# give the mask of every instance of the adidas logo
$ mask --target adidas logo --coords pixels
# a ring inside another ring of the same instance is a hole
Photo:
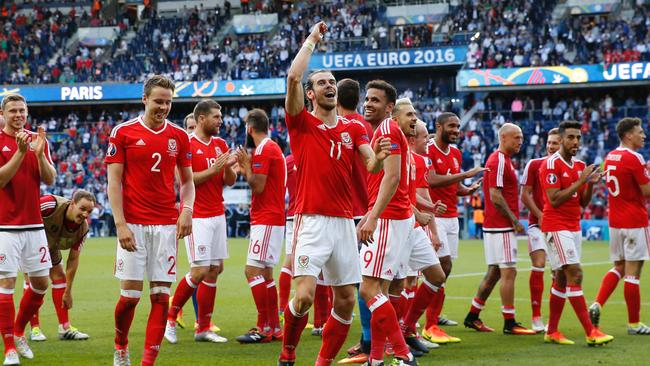
[[[11,150],[10,148],[5,145],[2,149],[2,152],[10,152]]]
[[[568,179],[569,175],[565,172],[563,173],[563,177],[567,177]]]
[[[140,138],[136,144],[138,146],[144,146],[146,145],[144,141],[141,139]]]
[[[439,158],[438,157],[437,162],[438,164],[442,164],[444,162]]]
[[[196,153],[198,155],[203,154],[202,150],[198,149]]]

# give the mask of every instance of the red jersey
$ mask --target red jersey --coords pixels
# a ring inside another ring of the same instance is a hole
[[[295,214],[314,214],[326,216],[352,218],[352,166],[359,146],[368,143],[368,138],[364,126],[359,122],[338,117],[336,126],[329,127],[305,109],[293,117],[286,112],[286,121],[290,139],[290,143],[297,169],[297,178],[296,203]]]
[[[174,189],[175,167],[190,167],[192,163],[192,156],[188,134],[181,128],[168,121],[157,131],[152,130],[145,125],[140,116],[133,120],[116,125],[111,133],[105,161],[106,164],[118,163],[123,164],[122,189],[124,215],[127,223],[147,225],[172,225],[176,223],[179,213],[176,207],[176,194]]]
[[[650,182],[650,176],[646,168],[644,158],[639,154],[627,148],[619,147],[609,153],[606,157],[604,164],[604,169],[607,173],[607,186],[609,193],[608,199],[609,207],[609,226],[615,228],[643,228],[648,227],[648,213],[645,206],[646,200],[642,193],[640,186]]]
[[[360,218],[366,214],[368,206],[368,193],[367,188],[368,174],[369,174],[361,156],[358,153],[355,159],[352,172],[352,185],[353,191],[352,198],[353,214],[355,218]],[[373,131],[372,127],[358,112],[345,116],[346,119],[358,121],[364,126],[368,136],[373,136]]]
[[[433,138],[428,146],[428,157],[430,161],[430,170],[432,170],[438,175],[451,175],[460,173],[461,169],[462,155],[459,149],[450,145],[446,153],[441,150],[436,144]],[[429,190],[432,201],[437,203],[438,199],[448,207],[445,213],[436,217],[453,218],[458,217],[457,207],[458,199],[457,195],[459,183],[453,183],[443,187],[436,187]]]
[[[53,195],[45,195],[40,198],[40,208],[42,217],[46,217],[52,215],[56,209],[57,204],[56,199]],[[82,224],[77,224],[76,222],[65,219],[64,218],[63,223],[68,231],[73,232],[79,229]],[[80,239],[80,240],[71,247],[72,250],[81,251],[83,245],[87,235]]]
[[[223,202],[223,189],[224,185],[223,176],[224,172],[222,171],[203,183],[195,185],[195,198],[193,216],[195,218],[208,218],[222,215],[226,212]],[[190,134],[190,144],[192,156],[192,168],[193,172],[201,172],[213,166],[220,155],[228,153],[229,149],[227,143],[222,139],[218,137],[211,137],[208,143],[204,142],[194,134]]]
[[[251,161],[253,173],[267,176],[266,182],[263,191],[259,194],[252,194],[252,199],[250,213],[252,225],[262,225],[285,226],[285,196],[287,173],[284,156],[278,144],[273,141],[269,138],[265,138],[256,148]]]
[[[391,145],[390,152],[391,155],[400,155],[400,178],[397,190],[382,213],[380,214],[380,218],[385,219],[401,220],[410,218],[413,215],[409,193],[410,152],[406,137],[399,127],[396,121],[389,119],[385,119],[375,130],[372,142],[373,146],[377,139],[384,137],[390,138]],[[379,173],[369,174],[368,184],[369,200],[368,211],[371,211],[377,199],[381,182],[384,176],[383,168]]]
[[[524,170],[521,184],[524,186],[532,187],[532,196],[536,206],[542,211],[544,206],[543,196],[543,192],[540,180],[539,179],[539,172],[541,165],[546,161],[546,157],[543,158],[531,159],[527,164]],[[528,218],[529,222],[529,226],[537,225],[539,224],[538,219],[530,210],[529,212]]]
[[[288,201],[287,217],[293,217],[295,212],[296,194],[296,172],[297,170],[295,165],[294,158],[292,154],[285,157],[286,163],[287,178],[286,185],[286,189],[288,197],[289,203]]]
[[[544,193],[544,201],[543,218],[541,230],[544,232],[553,232],[565,230],[576,232],[581,230],[580,225],[581,212],[580,197],[584,189],[584,185],[570,198],[558,207],[553,207],[550,203],[547,190],[551,188],[556,188],[562,190],[566,189],[579,179],[580,175],[586,166],[584,162],[574,159],[568,164],[561,156],[559,152],[557,152],[546,159],[545,164],[542,164],[539,174],[541,183]]]
[[[409,192],[409,196],[411,203],[413,206],[417,205],[417,188],[428,188],[428,180],[427,182],[429,168],[425,157],[411,151],[410,167]],[[416,220],[415,227],[419,227],[420,225]]]
[[[40,185],[41,179],[37,157],[34,151],[30,146],[15,174],[5,187],[0,189],[0,230],[26,230],[43,228],[43,223],[40,211]],[[18,149],[15,136],[10,136],[0,129],[0,168],[8,163]],[[48,162],[52,164],[49,148],[49,144],[46,140],[45,155]],[[33,140],[37,139],[37,134],[26,130]]]
[[[510,210],[518,217],[519,212],[518,181],[516,171],[512,164],[510,157],[499,150],[497,150],[488,157],[485,167],[489,169],[484,172],[484,179],[483,188],[485,204],[485,218],[483,228],[484,232],[500,232],[513,230],[513,223],[509,218],[498,211],[492,201],[490,193],[490,188],[501,188],[501,192]]]

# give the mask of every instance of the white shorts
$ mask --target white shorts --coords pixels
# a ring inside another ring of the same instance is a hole
[[[50,269],[52,266],[46,235],[43,229],[38,230],[18,231],[0,231],[0,278],[15,278],[19,271],[30,274]]]
[[[458,218],[442,218],[436,217],[435,220],[438,234],[441,245],[437,252],[438,257],[451,256],[452,260],[458,258],[459,228]]]
[[[528,227],[528,246],[529,254],[535,251],[540,250],[546,251],[546,246],[543,234],[538,226]]]
[[[282,244],[285,228],[284,226],[258,225],[252,225],[250,229],[250,238],[247,257],[247,265],[262,268],[272,267],[277,264],[281,257]]]
[[[136,243],[136,251],[132,252],[127,251],[121,247],[118,240],[115,267],[115,276],[121,280],[133,280],[140,281],[144,280],[145,270],[149,281],[166,282],[174,282],[176,278],[176,270],[177,250],[176,229],[176,225],[151,225],[131,224],[127,223],[128,228],[133,232]]]
[[[544,233],[547,248],[547,252],[551,267],[552,270],[557,270],[566,265],[573,264],[579,264],[581,256],[581,247],[582,235],[580,231],[574,232],[564,230],[562,231]]]
[[[374,242],[362,246],[360,253],[361,272],[363,276],[378,278],[390,281],[397,275],[400,269],[401,265],[407,263],[410,255],[410,247],[408,243],[409,234],[414,230],[414,216],[403,220],[379,219],[373,236]]]
[[[408,276],[418,276],[420,271],[429,267],[440,263],[430,240],[425,231],[422,227],[417,227],[412,230],[409,235],[407,241],[408,248],[410,249],[410,254],[406,261],[402,263],[395,277],[397,279],[402,279]]]
[[[226,223],[225,214],[208,218],[192,218],[192,234],[184,238],[185,245],[187,252],[189,261],[192,267],[212,265],[218,265],[224,259],[229,257],[227,242]]]
[[[508,268],[515,267],[517,260],[517,242],[514,230],[509,232],[484,232],[484,250],[486,262],[489,265],[497,265],[501,268]]]
[[[629,228],[625,229],[621,228],[610,228],[610,257],[612,261],[619,261],[623,260],[636,261],[641,261],[650,259],[650,227],[645,227],[643,228]]]
[[[288,217],[286,221],[285,232],[285,254],[290,256],[293,252],[293,248],[294,226],[294,221],[293,216],[290,220]]]
[[[294,256],[293,269],[294,277],[303,276],[310,276],[318,278],[321,272],[326,285],[333,286],[340,286],[359,283],[361,279],[359,264],[356,231],[353,219],[318,215],[303,215],[297,214],[295,218],[294,235]]]

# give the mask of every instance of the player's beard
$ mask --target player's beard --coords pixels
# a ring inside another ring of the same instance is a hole
[[[250,148],[254,148],[256,147],[255,144],[253,137],[249,134],[247,132],[246,137],[245,147]]]

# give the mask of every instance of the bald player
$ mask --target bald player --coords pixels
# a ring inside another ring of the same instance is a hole
[[[501,280],[500,292],[502,303],[502,312],[504,319],[503,333],[517,335],[528,335],[536,333],[524,327],[515,320],[514,294],[515,286],[517,254],[516,233],[524,233],[524,226],[518,221],[519,207],[519,186],[516,171],[510,158],[519,152],[523,141],[523,134],[519,127],[511,123],[506,123],[499,130],[499,145],[497,150],[490,155],[486,162],[486,169],[483,189],[485,202],[484,243],[485,258],[488,266],[486,275],[481,282],[476,296],[472,301],[471,309],[464,322],[480,322],[479,315],[487,299],[498,281]],[[486,326],[482,326],[483,331],[494,331]]]

